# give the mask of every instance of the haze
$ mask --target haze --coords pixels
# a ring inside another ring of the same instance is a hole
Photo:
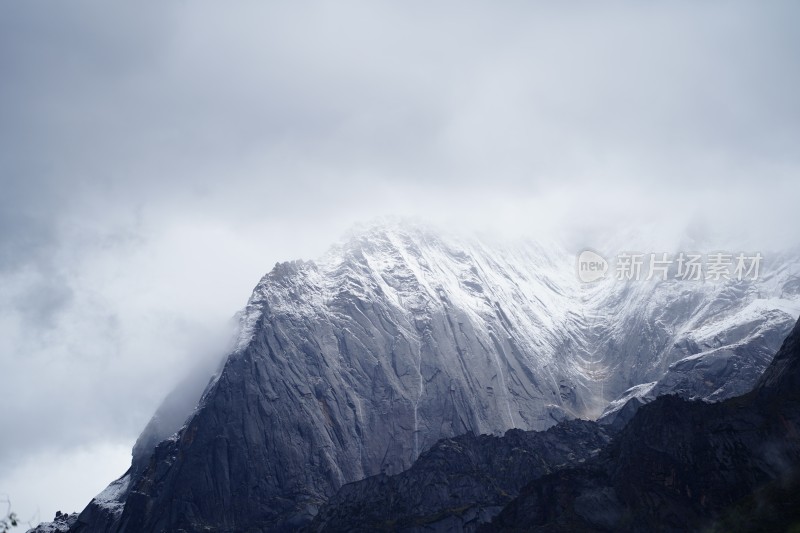
[[[584,244],[599,235],[645,227],[674,232],[699,231],[765,249],[798,246],[795,206],[800,190],[800,32],[800,6],[794,2],[545,3],[415,2],[132,3],[11,1],[0,4],[0,367],[5,404],[0,413],[0,493],[8,493],[20,518],[50,519],[56,510],[77,511],[128,466],[130,447],[162,398],[193,364],[223,356],[230,317],[243,305],[256,282],[276,261],[318,256],[354,223],[387,215],[414,216],[442,226],[536,238],[553,235]]]

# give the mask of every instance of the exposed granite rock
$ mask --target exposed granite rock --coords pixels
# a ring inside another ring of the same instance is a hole
[[[465,433],[501,435],[510,429],[543,430],[567,418],[597,416],[606,405],[634,384],[659,380],[672,364],[703,349],[692,331],[722,331],[715,349],[724,349],[749,334],[747,308],[793,313],[799,296],[787,288],[796,276],[796,260],[755,282],[709,284],[600,282],[584,287],[574,274],[574,255],[556,246],[530,243],[492,244],[447,237],[419,228],[378,227],[355,235],[320,260],[280,263],[260,281],[241,316],[241,336],[219,372],[214,375],[194,410],[180,393],[169,399],[136,445],[131,470],[90,503],[73,530],[95,532],[172,531],[268,531],[296,528],[308,522],[342,485],[374,475],[401,473],[438,440]]]
[[[638,408],[662,395],[674,394],[686,399],[702,399],[706,401],[718,401],[742,395],[748,392],[754,387],[783,341],[793,328],[796,318],[781,310],[762,309],[755,312],[748,310],[750,317],[734,321],[735,325],[725,328],[715,328],[709,331],[700,330],[692,334],[691,349],[697,352],[671,364],[666,373],[656,382],[638,385],[628,390],[618,399],[610,403],[598,420],[599,423],[620,429],[632,418]]]
[[[75,526],[78,520],[78,514],[76,513],[68,514],[57,511],[52,522],[43,523],[34,528],[29,530],[28,533],[67,533],[71,528]]]

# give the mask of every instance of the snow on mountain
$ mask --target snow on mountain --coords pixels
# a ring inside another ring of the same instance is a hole
[[[355,233],[318,260],[280,263],[261,280],[239,317],[240,331],[235,348],[182,428],[173,413],[170,424],[151,424],[138,442],[130,479],[111,498],[90,506],[81,515],[82,531],[125,531],[212,527],[247,529],[257,523],[290,528],[305,522],[340,485],[378,473],[399,473],[439,439],[469,432],[500,434],[511,428],[542,430],[565,418],[595,418],[620,395],[647,397],[655,391],[681,386],[697,397],[720,398],[740,386],[723,380],[749,382],[764,369],[800,311],[800,270],[796,254],[765,259],[763,275],[755,281],[691,282],[677,280],[620,282],[612,277],[582,285],[576,274],[576,253],[555,244],[529,241],[501,242],[445,234],[412,224],[377,225]]]

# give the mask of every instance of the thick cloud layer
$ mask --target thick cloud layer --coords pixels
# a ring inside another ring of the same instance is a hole
[[[0,413],[0,491],[16,495],[20,514],[74,510],[124,468],[130,444],[167,391],[196,360],[212,360],[223,352],[229,317],[243,304],[256,281],[277,260],[316,256],[354,222],[388,214],[420,216],[438,223],[533,235],[563,232],[584,242],[596,231],[614,231],[644,223],[681,230],[688,223],[762,247],[794,246],[799,240],[792,214],[800,188],[800,100],[800,34],[795,29],[800,10],[795,2],[690,2],[533,5],[528,2],[407,2],[139,3],[123,6],[95,2],[47,3],[19,1],[0,5],[0,355],[6,406]],[[85,472],[86,450],[97,450],[107,468]]]

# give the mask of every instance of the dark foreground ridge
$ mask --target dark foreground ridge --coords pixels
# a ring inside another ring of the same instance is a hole
[[[422,455],[409,470],[394,476],[379,475],[346,485],[323,507],[308,531],[428,531],[432,530],[449,531],[469,530],[490,519],[508,503],[532,477],[540,476],[571,465],[577,465],[597,455],[611,440],[603,427],[591,421],[574,420],[563,422],[543,432],[509,430],[503,437],[466,435],[440,441],[430,450]]]

